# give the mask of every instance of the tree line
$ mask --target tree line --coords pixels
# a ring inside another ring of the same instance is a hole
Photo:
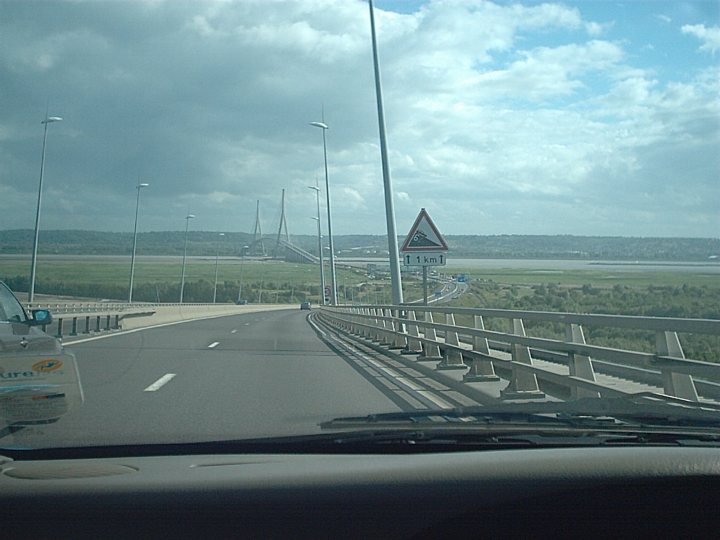
[[[691,261],[720,263],[720,238],[658,238],[602,237],[563,235],[447,235],[446,240],[454,258],[537,258],[600,260]],[[132,248],[132,233],[76,230],[42,230],[39,252],[45,254],[104,255],[129,255]],[[253,235],[241,232],[225,232],[223,238],[213,231],[189,231],[188,236],[188,254],[210,256],[218,252],[224,256],[240,256],[244,246],[252,245]],[[335,248],[342,257],[365,257],[387,255],[387,238],[380,235],[334,235]],[[184,247],[184,231],[157,231],[138,233],[137,253],[141,255],[181,255]],[[32,249],[33,231],[29,229],[0,231],[0,254],[28,254]],[[293,235],[291,242],[312,253],[317,253],[317,237],[313,235]],[[270,253],[275,249],[271,236],[264,242]]]

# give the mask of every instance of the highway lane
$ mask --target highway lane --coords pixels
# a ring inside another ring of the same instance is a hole
[[[28,428],[12,436],[18,444],[65,446],[146,442],[181,442],[319,432],[318,423],[334,417],[400,410],[395,404],[323,343],[306,320],[307,311],[289,310],[240,315],[197,321],[128,333],[67,346],[76,354],[86,401],[79,410],[71,412],[54,424]]]

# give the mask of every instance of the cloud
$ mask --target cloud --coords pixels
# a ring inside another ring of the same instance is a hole
[[[699,49],[702,51],[708,51],[714,55],[717,50],[720,49],[720,26],[707,27],[702,24],[696,24],[694,25],[683,25],[680,30],[685,34],[691,34],[703,42]]]
[[[381,234],[385,231],[384,198],[366,1],[295,0],[252,2],[6,2],[1,20],[0,76],[4,106],[0,111],[0,228],[32,227],[46,103],[66,121],[49,126],[44,227],[129,230],[134,213],[134,187],[139,177],[152,185],[143,192],[141,228],[159,230],[180,229],[188,209],[198,216],[192,226],[208,230],[253,230],[257,199],[267,232],[278,226],[281,189],[285,189],[291,233],[314,234],[314,194],[306,187],[319,178],[324,193],[323,132],[307,124],[324,116],[335,232]],[[439,0],[424,2],[406,14],[376,9],[390,162],[399,230],[406,230],[423,205],[445,233],[544,233],[710,235],[719,195],[717,184],[718,100],[717,69],[706,55],[695,55],[695,67],[651,64],[631,46],[632,38],[609,15],[592,20],[582,6]],[[682,28],[703,41],[701,49],[713,53],[716,27],[699,24]],[[642,25],[632,28],[646,43]]]

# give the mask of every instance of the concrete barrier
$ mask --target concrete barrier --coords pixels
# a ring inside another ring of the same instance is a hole
[[[246,305],[223,304],[213,305],[194,305],[180,305],[154,306],[145,313],[120,315],[120,330],[126,330],[174,322],[212,318],[222,316],[297,308],[296,304],[288,305],[268,304]]]

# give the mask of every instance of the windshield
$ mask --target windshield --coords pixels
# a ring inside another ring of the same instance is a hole
[[[460,423],[477,430],[522,425],[560,429],[713,429],[720,399],[720,7],[716,1],[551,1],[330,0],[181,2],[169,1],[2,1],[0,5],[0,161],[0,281],[0,320],[26,321],[20,303],[53,313],[0,336],[0,447],[25,448],[199,443],[417,425],[426,430]],[[375,415],[420,412],[381,423]]]
[[[22,307],[22,306],[9,289],[4,284],[0,282],[0,322],[22,322],[26,320],[26,316]]]

